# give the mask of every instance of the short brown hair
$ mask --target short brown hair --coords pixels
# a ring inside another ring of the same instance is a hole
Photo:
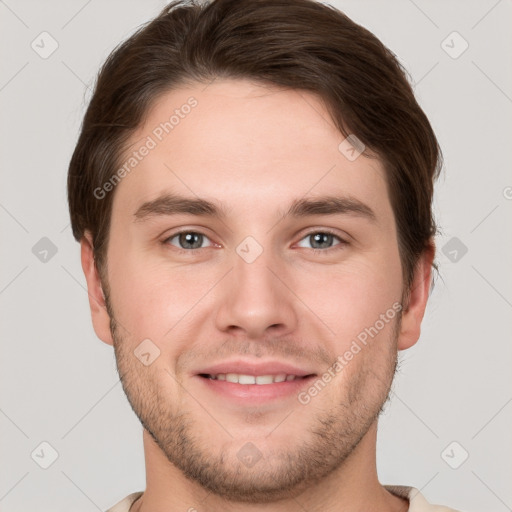
[[[164,93],[190,83],[207,83],[216,78],[248,79],[282,87],[312,92],[322,99],[335,125],[345,137],[353,134],[382,161],[385,168],[389,197],[395,216],[405,289],[409,288],[419,256],[429,247],[437,231],[432,211],[433,188],[442,166],[442,154],[430,123],[416,100],[406,72],[394,55],[371,33],[334,8],[311,0],[215,0],[205,3],[181,0],[171,3],[153,20],[140,29],[111,53],[99,73],[93,95],[84,118],[79,138],[69,166],[68,181],[68,201],[74,237],[79,241],[88,229],[92,235],[96,263],[101,273],[105,260],[114,190],[99,200],[93,192],[113,177],[130,136],[141,125],[152,103]]]

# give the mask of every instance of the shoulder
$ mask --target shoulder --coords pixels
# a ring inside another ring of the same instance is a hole
[[[430,504],[420,492],[419,490],[413,487],[405,486],[401,486],[385,485],[384,488],[397,496],[408,499],[410,504],[409,507],[409,512],[460,512],[456,510],[445,506]]]
[[[143,494],[143,490],[139,492],[135,492],[127,496],[112,507],[105,512],[129,512],[131,505]]]

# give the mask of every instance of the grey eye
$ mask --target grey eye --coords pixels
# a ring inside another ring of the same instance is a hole
[[[303,241],[308,241],[310,244],[310,248],[315,249],[327,249],[338,244],[333,244],[333,242],[336,238],[341,243],[341,239],[337,236],[333,234],[326,232],[316,232],[314,233],[310,233],[299,242],[299,246],[304,247],[308,247],[307,245],[303,245]]]
[[[185,232],[178,233],[169,238],[167,242],[178,247],[182,249],[189,249],[189,250],[202,248],[204,241],[209,239],[203,234],[191,231],[183,231]],[[172,242],[177,239],[177,244]]]

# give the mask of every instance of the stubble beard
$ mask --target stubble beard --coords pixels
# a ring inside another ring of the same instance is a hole
[[[276,449],[262,454],[262,458],[252,467],[245,466],[237,456],[241,444],[227,435],[224,449],[217,449],[221,443],[210,443],[213,421],[204,411],[203,428],[198,430],[198,422],[189,411],[173,409],[169,393],[158,389],[155,372],[141,364],[131,350],[130,340],[123,336],[113,314],[112,306],[106,297],[118,371],[124,391],[133,410],[143,426],[172,465],[179,469],[185,477],[227,501],[251,503],[264,503],[296,497],[341,467],[359,444],[379,415],[388,399],[397,364],[397,341],[402,315],[396,315],[390,339],[376,341],[388,344],[386,359],[378,370],[362,366],[347,382],[348,388],[338,405],[329,404],[310,418],[302,439],[296,439],[294,449]],[[286,428],[286,421],[315,410],[297,403],[297,408],[278,428]],[[314,400],[322,400],[321,395]]]

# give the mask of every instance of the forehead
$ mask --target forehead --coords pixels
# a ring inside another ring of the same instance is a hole
[[[133,167],[125,166],[128,171],[117,187],[113,209],[121,208],[126,215],[132,215],[141,204],[168,192],[214,200],[238,211],[270,211],[273,205],[281,212],[291,199],[307,196],[331,194],[349,195],[372,205],[378,216],[390,214],[384,170],[379,160],[361,156],[351,162],[339,148],[345,138],[336,128],[319,98],[305,91],[281,89],[245,80],[217,80],[208,85],[197,84],[170,91],[159,98],[150,109],[144,123],[133,135],[121,165],[132,159]]]

